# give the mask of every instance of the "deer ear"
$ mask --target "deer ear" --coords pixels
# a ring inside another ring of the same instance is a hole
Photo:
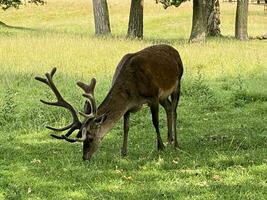
[[[91,114],[92,110],[91,105],[89,102],[89,101],[86,100],[84,104],[84,113],[87,114]]]
[[[104,115],[99,116],[94,119],[94,121],[97,125],[101,125],[107,118],[106,114],[102,114]]]

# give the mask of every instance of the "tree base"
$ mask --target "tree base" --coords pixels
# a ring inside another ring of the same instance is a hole
[[[192,34],[189,40],[189,43],[205,43],[206,37],[206,33],[204,32],[201,34],[196,35],[192,36]]]

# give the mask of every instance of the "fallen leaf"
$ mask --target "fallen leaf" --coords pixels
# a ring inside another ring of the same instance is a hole
[[[171,161],[175,164],[178,164],[178,161],[177,160],[173,160]]]
[[[214,175],[212,178],[214,179],[212,180],[219,181],[221,180],[221,177],[218,175]]]
[[[36,164],[40,164],[41,162],[42,161],[38,159],[34,159],[30,162]]]
[[[127,180],[131,180],[132,182],[133,178],[130,176],[126,177],[128,176],[123,176],[123,178],[125,178]]]
[[[208,187],[209,186],[207,182],[205,181],[199,183],[196,185],[203,187]]]
[[[120,173],[122,173],[122,170],[116,169],[115,172],[119,174]]]

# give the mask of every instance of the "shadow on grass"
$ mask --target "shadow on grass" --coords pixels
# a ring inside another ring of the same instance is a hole
[[[48,139],[46,133],[34,133],[26,135],[18,135],[16,139],[10,143],[2,140],[0,151],[0,176],[0,189],[3,188],[7,197],[18,199],[28,197],[37,198],[59,198],[64,199],[68,198],[85,199],[89,197],[101,199],[144,199],[181,199],[190,197],[204,199],[225,196],[221,199],[236,199],[241,196],[248,195],[253,198],[257,194],[264,196],[261,178],[264,173],[262,166],[262,161],[250,162],[256,157],[251,149],[244,150],[240,147],[237,155],[228,163],[230,155],[235,154],[236,148],[231,148],[226,152],[221,150],[220,145],[214,145],[214,140],[186,140],[183,150],[174,150],[168,147],[164,152],[159,153],[155,150],[148,152],[147,148],[153,148],[155,144],[151,140],[154,135],[150,136],[142,142],[139,135],[131,138],[135,141],[131,148],[139,153],[131,154],[126,158],[121,158],[117,149],[119,145],[115,145],[121,138],[115,134],[107,139],[100,150],[91,162],[84,162],[81,158],[81,145],[71,145],[65,142],[59,142],[52,139]],[[221,180],[213,180],[213,174],[220,174]],[[244,175],[248,167],[250,171],[248,175]],[[228,143],[224,145],[224,150],[228,148]],[[236,178],[231,182],[226,179]],[[257,153],[263,153],[259,148]],[[218,167],[227,164],[224,168]]]
[[[3,22],[0,21],[0,29],[1,27],[10,29],[21,30],[26,31],[24,30],[29,31],[36,31],[36,29],[30,28],[25,27],[15,26],[8,25]]]
[[[126,35],[122,35],[118,34],[119,35],[113,35],[113,34],[101,36],[97,36],[92,33],[88,32],[74,32],[66,30],[59,30],[48,28],[29,28],[25,27],[15,26],[8,25],[0,21],[0,27],[6,28],[10,30],[14,30],[29,31],[33,33],[34,34],[58,34],[58,35],[62,34],[66,35],[84,37],[88,37],[92,39],[98,39],[100,38],[104,40],[117,39],[122,40],[139,42],[140,41],[151,44],[167,44],[171,45],[176,44],[187,44],[188,42],[188,38],[162,38],[147,36],[145,35],[143,39],[133,38],[127,38]],[[234,36],[225,35],[221,35],[217,37],[208,37],[208,40],[212,41],[215,40],[224,42],[225,41],[234,41],[236,40]],[[256,39],[254,38],[249,38],[252,39]]]
[[[140,39],[128,38],[124,35],[119,34],[115,35],[112,34],[103,36],[97,36],[93,34],[95,33],[85,32],[75,32],[67,30],[61,29],[63,30],[59,30],[50,28],[32,28],[17,26],[12,26],[0,21],[0,28],[5,28],[8,30],[29,31],[33,33],[34,34],[58,34],[58,35],[62,34],[66,35],[84,37],[88,37],[93,39],[97,38],[106,39],[116,39],[134,41],[136,42],[141,41],[151,44],[167,44],[171,45],[176,44],[186,44],[190,41],[189,40],[188,38],[165,38],[153,37],[145,35],[143,39]],[[211,41],[218,40],[223,42],[228,41],[236,41],[236,37],[229,35],[219,35],[221,36],[213,37],[209,37],[208,36],[207,41]],[[248,38],[251,40],[258,40],[259,38],[260,37],[264,37],[265,40],[266,35],[262,35],[264,36],[253,37]]]
[[[137,42],[141,41],[146,43],[153,44],[167,44],[171,45],[177,43],[181,44],[185,44],[188,43],[188,39],[182,38],[159,38],[147,36],[145,34],[144,38],[141,39],[137,38],[129,38],[125,35],[111,35],[105,38],[118,39],[132,41]],[[90,37],[95,38],[101,38],[101,36],[99,37],[93,35]]]
[[[152,44],[162,44],[162,43],[171,45],[175,43],[184,44],[188,42],[188,39],[180,38],[160,38],[146,37],[146,36],[142,39],[135,39],[127,38],[126,35],[111,35],[113,34],[102,36],[96,36],[92,33],[86,32],[74,32],[63,30],[58,30],[47,28],[29,28],[25,27],[15,26],[8,25],[2,22],[0,22],[0,27],[6,28],[9,30],[14,30],[29,31],[33,33],[38,35],[39,34],[65,34],[73,36],[88,37],[92,38],[93,39],[102,39],[106,40],[113,39],[127,40],[136,42],[141,41]]]

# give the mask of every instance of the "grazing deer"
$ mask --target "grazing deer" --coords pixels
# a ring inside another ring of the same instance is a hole
[[[70,111],[74,121],[69,125],[63,128],[53,128],[48,126],[47,128],[56,131],[63,131],[68,130],[67,134],[59,136],[51,134],[52,138],[63,139],[69,142],[83,142],[83,159],[88,161],[98,148],[101,141],[108,132],[121,117],[124,116],[124,130],[123,143],[121,151],[122,155],[126,155],[127,151],[127,145],[130,113],[138,111],[146,103],[150,108],[152,116],[152,120],[157,134],[157,144],[158,150],[164,150],[164,145],[160,136],[159,125],[159,103],[166,110],[168,131],[168,143],[174,143],[174,147],[178,147],[176,129],[176,123],[177,115],[176,111],[179,99],[180,93],[181,78],[183,73],[183,65],[181,59],[177,50],[170,46],[166,45],[154,45],[146,48],[135,53],[126,54],[119,63],[114,74],[111,88],[108,93],[103,102],[97,108],[94,96],[94,90],[96,81],[93,77],[89,85],[78,81],[77,84],[84,92],[83,96],[87,98],[84,108],[84,112],[79,112],[85,119],[81,122],[78,117],[76,110],[63,98],[53,82],[52,78],[56,71],[56,68],[52,69],[51,73],[45,73],[46,78],[36,77],[35,79],[44,83],[50,87],[57,98],[57,102],[48,102],[41,100],[42,103],[54,106],[64,107]],[[79,130],[76,138],[68,138],[77,128]]]

